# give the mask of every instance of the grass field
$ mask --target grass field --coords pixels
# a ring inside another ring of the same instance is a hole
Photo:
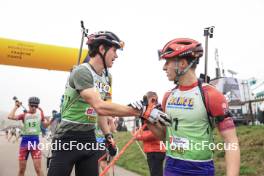
[[[259,126],[241,126],[237,128],[237,131],[240,143],[241,155],[241,162],[240,175],[251,176],[259,176],[264,175],[264,126],[263,125]],[[141,175],[145,176],[149,175],[147,163],[144,157],[136,143],[133,143],[122,156],[119,160],[117,164],[127,169],[135,172]],[[216,171],[216,175],[219,176],[225,175],[224,151],[216,151],[214,156]],[[116,142],[117,140],[120,150],[132,136],[129,132],[120,132],[115,135]],[[217,133],[215,135],[215,142],[217,143],[222,141]]]
[[[129,146],[129,147],[125,152],[120,158],[117,163],[120,166],[124,168],[137,173],[141,175],[149,175],[149,173],[146,158],[145,160],[144,156],[140,150],[138,145],[134,142],[134,143]],[[132,136],[130,132],[120,132],[115,135],[115,138],[118,144],[119,149],[121,149],[129,140]]]
[[[264,175],[264,126],[262,125],[260,126],[242,126],[238,128],[237,129],[237,133],[239,138],[240,144],[241,156],[241,160],[240,175],[251,176],[259,176]],[[217,151],[216,150],[215,155],[216,175],[220,175],[218,176],[224,175],[225,171],[224,156],[224,152],[222,151]],[[219,136],[217,134],[216,136],[216,142],[217,142],[221,141]]]

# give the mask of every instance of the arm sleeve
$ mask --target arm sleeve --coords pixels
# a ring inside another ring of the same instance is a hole
[[[223,121],[222,121],[217,124],[217,127],[219,131],[223,131],[228,129],[232,129],[236,127],[235,126],[232,118],[230,117],[225,118]]]
[[[70,76],[69,81],[70,86],[74,88],[79,91],[81,91],[85,89],[94,87],[93,81],[93,77],[91,71],[84,66],[80,66],[73,70]]]
[[[208,85],[209,86],[205,86],[204,91],[204,92],[206,103],[207,110],[213,118],[223,118],[223,120],[220,120],[217,124],[218,129],[221,131],[232,128],[235,128],[234,122],[233,122],[232,118],[227,116],[227,115],[229,111],[228,104],[224,95],[213,87]]]
[[[24,120],[25,114],[25,113],[21,114],[20,114],[16,116],[16,119],[19,120]]]

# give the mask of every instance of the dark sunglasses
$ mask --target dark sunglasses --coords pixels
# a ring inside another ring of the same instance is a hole
[[[152,98],[149,100],[153,103],[158,103],[158,99],[153,97],[154,98]]]
[[[33,108],[35,108],[33,107],[38,108],[38,105],[28,105]]]

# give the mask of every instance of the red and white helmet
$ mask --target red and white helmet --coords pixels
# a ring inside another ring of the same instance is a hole
[[[184,38],[177,38],[168,42],[163,48],[163,49],[158,51],[159,57],[159,59],[163,59],[180,58],[186,58],[197,59],[203,56],[203,49],[201,43],[198,42],[192,39]]]

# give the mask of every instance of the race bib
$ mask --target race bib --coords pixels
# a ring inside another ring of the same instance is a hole
[[[33,133],[37,132],[37,129],[33,128],[29,128],[28,131],[29,133]]]
[[[171,136],[170,139],[170,146],[171,144],[170,148],[175,151],[179,153],[184,153],[184,151],[189,149],[190,141],[186,138],[174,136]]]
[[[30,133],[34,133],[38,131],[37,126],[37,121],[34,119],[28,119],[27,122],[27,131]]]

